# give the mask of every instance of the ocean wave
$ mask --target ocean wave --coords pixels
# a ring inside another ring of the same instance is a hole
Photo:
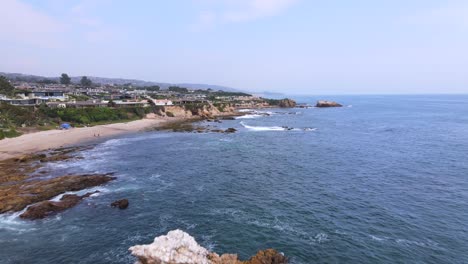
[[[283,127],[275,126],[270,127],[258,126],[251,126],[247,125],[243,122],[239,123],[245,128],[250,130],[253,131],[284,131],[287,130]]]
[[[264,115],[254,114],[248,114],[246,115],[237,117],[234,119],[252,119],[261,117]]]
[[[242,121],[239,123],[245,128],[251,131],[315,131],[318,129],[309,127],[305,128],[295,128],[284,126],[272,126],[268,127],[264,126],[253,126],[247,125]]]
[[[32,222],[25,221],[22,221],[19,216],[24,213],[27,209],[27,206],[26,208],[20,211],[11,213],[4,213],[0,215],[0,230],[4,230],[11,231],[19,233],[21,233],[38,230],[34,227]]]

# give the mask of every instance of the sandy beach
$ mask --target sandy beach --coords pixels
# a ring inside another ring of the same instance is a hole
[[[123,123],[119,123],[80,128],[74,128],[67,130],[51,130],[32,133],[13,138],[8,138],[0,141],[0,160],[2,160],[30,153],[74,145],[80,143],[85,143],[104,138],[129,133],[143,131],[147,129],[160,126],[168,122],[180,120],[182,118],[166,118],[154,117]]]

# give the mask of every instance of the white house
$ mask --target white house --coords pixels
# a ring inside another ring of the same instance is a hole
[[[167,99],[162,99],[164,100],[153,100],[154,104],[158,106],[166,106],[173,105],[173,102],[172,101]]]

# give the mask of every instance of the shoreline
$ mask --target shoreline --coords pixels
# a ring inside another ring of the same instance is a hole
[[[162,130],[167,129],[168,125],[180,123],[192,123],[206,118],[199,116],[179,116],[173,117],[159,116],[154,114],[150,114],[144,118],[139,120],[86,127],[74,128],[67,130],[61,130],[57,129],[24,134],[18,137],[10,138],[6,138],[0,141],[0,161],[1,161],[50,150],[85,145],[98,141],[108,139],[112,137],[122,135],[148,131],[153,129],[158,130]],[[233,116],[239,116],[245,114],[237,111],[224,113],[211,116],[215,118]]]
[[[0,161],[48,150],[61,148],[90,143],[98,140],[105,139],[120,135],[143,132],[152,128],[159,128],[169,123],[185,121],[189,121],[191,118],[177,117],[170,118],[166,117],[153,116],[138,120],[127,122],[93,126],[91,127],[74,128],[67,130],[51,130],[29,133],[17,137],[0,140]]]

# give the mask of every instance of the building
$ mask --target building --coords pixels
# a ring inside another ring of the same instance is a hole
[[[38,99],[56,101],[64,101],[68,99],[68,97],[65,93],[64,91],[27,91],[27,92],[15,94],[18,96],[22,98],[23,99]]]
[[[34,98],[28,99],[30,98],[24,99],[8,99],[4,98],[6,99],[0,99],[1,102],[4,102],[12,105],[21,106],[34,106],[47,102],[47,100],[38,98]]]
[[[168,106],[173,105],[173,102],[172,101],[167,99],[162,99],[164,100],[152,100],[156,106]]]
[[[94,100],[90,101],[86,101],[58,102],[50,102],[46,105],[52,108],[89,108],[106,107],[108,106],[108,102]]]

